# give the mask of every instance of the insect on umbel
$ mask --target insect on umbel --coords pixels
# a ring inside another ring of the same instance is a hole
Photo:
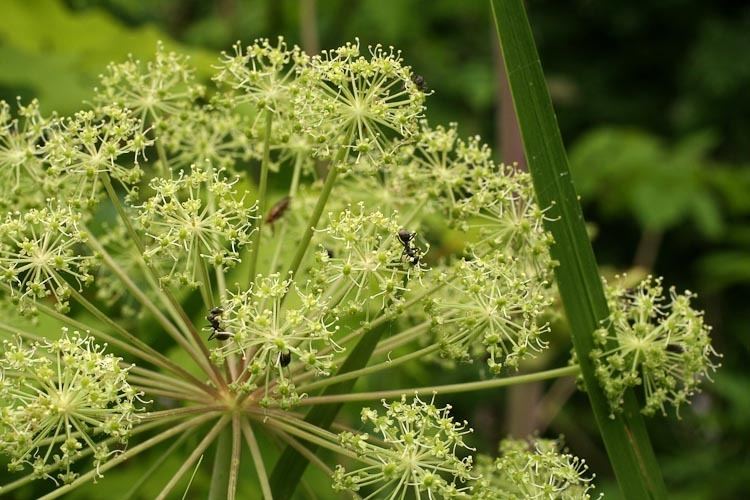
[[[265,218],[265,222],[270,225],[282,217],[289,207],[291,200],[290,196],[285,196],[279,200],[276,204],[274,204],[268,212]]]
[[[211,340],[215,338],[220,341],[224,341],[228,340],[232,335],[228,332],[223,330],[221,326],[220,321],[222,315],[224,311],[221,307],[213,307],[205,318],[209,321],[212,332],[208,339]]]
[[[402,255],[406,256],[408,261],[414,266],[417,266],[420,262],[420,250],[413,245],[413,241],[416,237],[416,233],[407,231],[406,229],[400,229],[398,232],[398,238],[403,247],[404,247]]]

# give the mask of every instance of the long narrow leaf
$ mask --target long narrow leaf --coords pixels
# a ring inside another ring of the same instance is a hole
[[[592,333],[609,314],[594,254],[586,232],[583,217],[570,174],[563,144],[537,52],[522,0],[490,0],[515,109],[523,140],[526,157],[540,206],[550,207],[548,228],[554,237],[553,256],[560,263],[555,272],[560,294],[572,332],[573,342],[592,409],[622,493],[628,499],[666,499],[666,490],[633,391],[626,395],[623,414],[611,419],[607,400],[597,381],[590,355],[593,343]]]

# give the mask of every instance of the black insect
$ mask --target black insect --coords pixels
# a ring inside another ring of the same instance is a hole
[[[335,254],[334,253],[332,249],[326,247],[325,250],[326,254],[329,259],[333,258]]]
[[[215,338],[220,341],[227,341],[232,335],[228,332],[223,330],[220,321],[222,315],[224,311],[221,307],[213,307],[205,318],[209,321],[212,332],[208,339],[211,340]]]
[[[278,362],[281,367],[285,367],[289,365],[291,362],[292,356],[290,351],[286,350],[279,353]]]
[[[272,224],[276,221],[282,217],[289,207],[291,200],[290,196],[285,196],[278,201],[268,212],[265,218],[265,222],[268,224]]]
[[[428,91],[428,86],[427,88],[426,82],[423,76],[415,73],[416,74],[412,74],[411,79],[413,83],[414,83],[418,90],[424,93]]]
[[[413,241],[416,237],[416,233],[410,232],[404,229],[400,229],[398,232],[398,238],[403,247],[404,247],[402,255],[414,266],[420,265],[420,250],[413,245]]]

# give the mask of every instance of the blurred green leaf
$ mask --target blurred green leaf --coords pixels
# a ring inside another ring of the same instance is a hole
[[[570,163],[577,187],[584,200],[595,201],[608,216],[635,216],[642,228],[654,231],[664,231],[686,221],[693,222],[704,236],[717,237],[723,230],[723,221],[720,208],[704,172],[712,165],[707,156],[715,143],[713,135],[705,132],[689,135],[671,148],[653,135],[638,130],[622,128],[598,128],[586,134],[571,148]]]
[[[3,2],[0,29],[0,86],[26,88],[32,96],[39,98],[43,109],[66,114],[79,109],[82,100],[90,96],[100,74],[109,62],[125,60],[131,52],[136,58],[149,59],[153,57],[157,41],[162,40],[168,49],[178,46],[154,26],[135,28],[126,27],[104,11],[96,10],[74,13],[55,0],[26,0],[11,2]],[[191,55],[200,75],[206,76],[217,56],[200,50],[180,49]]]

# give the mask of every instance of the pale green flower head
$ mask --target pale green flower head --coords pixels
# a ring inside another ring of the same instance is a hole
[[[464,436],[472,432],[465,422],[456,422],[450,415],[450,405],[440,408],[417,397],[409,404],[404,395],[401,400],[389,403],[382,401],[386,411],[382,415],[376,409],[364,408],[361,413],[362,421],[370,427],[377,439],[370,439],[369,434],[340,433],[339,438],[340,444],[356,453],[363,465],[359,468],[349,470],[338,464],[333,477],[333,485],[335,490],[347,490],[359,497],[358,493],[365,487],[371,488],[368,492],[372,497],[381,492],[391,498],[403,498],[408,494],[414,498],[468,498],[469,482],[472,478],[472,456],[460,456],[473,450],[464,443]]]
[[[259,157],[258,146],[254,139],[250,121],[241,114],[223,106],[206,105],[199,107],[195,106],[163,119],[158,128],[158,136],[170,154],[172,168],[185,168],[192,164],[202,164],[208,161],[218,169],[236,172],[237,162]]]
[[[613,412],[620,411],[625,391],[632,387],[643,387],[643,413],[649,415],[659,411],[666,415],[666,406],[673,406],[676,411],[696,393],[700,391],[700,383],[717,368],[717,355],[710,343],[710,327],[704,323],[703,312],[693,308],[690,303],[696,295],[689,291],[678,294],[673,286],[665,297],[661,279],[649,276],[631,290],[617,285],[606,285],[610,317],[594,335],[595,348],[591,353],[600,383],[608,398]]]
[[[328,376],[332,367],[332,353],[343,351],[333,340],[338,330],[337,319],[331,312],[327,297],[310,283],[298,286],[276,274],[265,277],[259,276],[249,289],[230,294],[220,307],[219,322],[222,331],[229,339],[219,341],[220,346],[213,350],[212,356],[215,362],[220,362],[233,354],[248,362],[244,369],[248,372],[247,387],[262,386],[263,390],[259,397],[259,405],[267,406],[274,402],[285,408],[295,405],[301,396],[287,378],[290,372],[300,367],[318,376]]]
[[[0,207],[11,209],[43,206],[46,198],[54,189],[52,180],[47,174],[40,147],[46,138],[49,127],[54,123],[54,118],[45,118],[40,114],[38,100],[32,100],[28,105],[23,105],[19,98],[17,102],[17,117],[12,117],[11,107],[6,101],[0,101]]]
[[[55,307],[62,312],[67,311],[72,282],[80,287],[93,281],[92,268],[96,260],[81,249],[88,236],[87,232],[80,226],[81,215],[65,208],[44,208],[32,209],[22,213],[8,214],[0,224],[0,283],[9,290],[11,298],[17,301],[21,312],[33,312],[33,302],[52,296],[55,302]]]
[[[194,164],[189,172],[180,171],[175,178],[153,178],[149,185],[154,194],[138,208],[137,220],[148,238],[148,244],[144,256],[148,262],[152,262],[163,271],[161,278],[166,285],[177,283],[190,286],[198,286],[203,266],[215,266],[232,267],[240,261],[239,250],[247,244],[254,229],[255,205],[248,207],[243,196],[239,196],[234,187],[236,180],[227,180],[222,171],[213,169],[209,162],[199,166]]]
[[[413,81],[411,69],[404,65],[399,51],[392,48],[385,49],[379,45],[369,48],[369,57],[361,55],[358,38],[354,43],[349,43],[335,50],[325,51],[311,59],[310,65],[302,69],[300,78],[304,80],[304,85],[295,102],[295,111],[302,126],[312,137],[316,146],[315,153],[322,158],[327,158],[337,151],[342,138],[349,154],[355,160],[354,167],[363,158],[370,158],[385,166],[393,164],[398,147],[418,134],[419,120],[423,117],[425,94]],[[341,137],[326,135],[327,129],[321,127],[324,123],[340,132]]]
[[[137,117],[142,127],[157,123],[166,116],[174,114],[190,106],[195,99],[204,94],[205,89],[195,82],[194,71],[187,56],[165,51],[163,44],[158,42],[154,60],[145,63],[130,56],[126,62],[109,64],[106,72],[100,76],[101,87],[96,89],[95,103],[105,107],[113,105],[127,109]]]
[[[309,58],[297,45],[289,48],[282,37],[278,37],[275,44],[264,38],[256,40],[244,49],[239,41],[235,44],[233,54],[223,53],[214,81],[229,88],[229,94],[221,99],[231,103],[250,102],[258,111],[267,110],[275,115],[289,114],[291,101],[297,90],[297,73],[309,62]]]
[[[377,312],[388,304],[398,300],[425,271],[422,258],[429,248],[417,248],[417,242],[412,240],[408,244],[414,251],[415,261],[405,253],[405,245],[399,241],[399,231],[403,230],[398,221],[398,213],[387,216],[378,211],[367,212],[363,202],[354,207],[350,207],[337,214],[329,214],[330,223],[320,233],[321,247],[316,254],[316,265],[310,272],[322,288],[331,289],[342,313],[363,312],[367,314]]]
[[[500,457],[495,459],[482,455],[478,457],[475,472],[481,476],[472,489],[472,498],[479,500],[581,500],[590,499],[593,488],[592,477],[586,477],[588,468],[583,460],[564,451],[560,441],[544,439],[521,440],[517,439],[504,439],[500,445]]]
[[[68,483],[78,477],[71,467],[77,461],[92,455],[95,469],[120,452],[111,445],[122,447],[127,441],[133,426],[138,423],[138,406],[140,393],[127,383],[129,367],[121,367],[121,359],[105,353],[105,347],[95,343],[93,338],[63,329],[63,336],[57,341],[42,341],[26,344],[19,339],[3,342],[3,354],[0,360],[0,452],[10,457],[9,469],[15,471],[30,467],[36,477],[46,477]]]
[[[496,375],[506,367],[517,369],[520,361],[546,348],[547,343],[543,336],[549,332],[549,325],[542,321],[543,314],[551,306],[551,300],[546,290],[546,283],[540,282],[525,274],[515,258],[497,255],[469,260],[461,260],[453,266],[458,279],[447,282],[441,294],[426,303],[427,315],[431,319],[443,356],[453,359],[468,361],[484,357],[490,370]]]
[[[128,190],[132,189],[142,177],[143,172],[138,162],[144,158],[144,151],[152,142],[141,129],[141,121],[130,116],[126,110],[114,107],[107,107],[102,116],[93,111],[81,111],[61,121],[58,127],[53,129],[44,147],[45,159],[50,164],[49,173],[60,179],[60,184],[66,187],[64,195],[60,195],[60,200],[73,206],[94,206],[101,196],[103,191],[101,176],[107,176],[117,181]]]

